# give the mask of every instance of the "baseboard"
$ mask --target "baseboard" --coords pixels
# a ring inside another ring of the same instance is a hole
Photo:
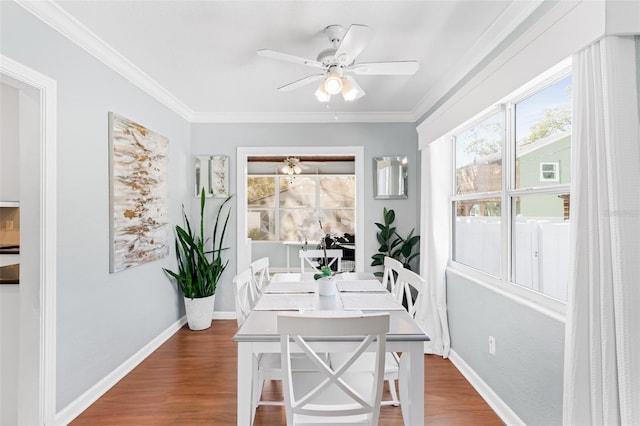
[[[236,320],[236,312],[234,311],[224,311],[220,312],[214,311],[212,316],[213,320]]]
[[[526,425],[517,415],[493,390],[455,351],[451,349],[449,354],[449,358],[452,363],[461,373],[487,403],[496,413],[506,425],[513,426]]]
[[[78,416],[111,388],[172,336],[187,322],[185,315],[178,320],[127,360],[87,391],[56,414],[55,421],[55,425],[67,425]],[[232,317],[235,319],[235,312]]]

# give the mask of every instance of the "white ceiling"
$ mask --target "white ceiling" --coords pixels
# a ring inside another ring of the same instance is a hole
[[[141,71],[141,77],[164,89],[193,121],[322,121],[335,115],[348,121],[415,121],[477,64],[540,4],[540,0],[518,1],[499,0],[449,1],[185,1],[60,1],[56,4],[79,22],[84,35],[95,35]],[[329,105],[319,103],[314,96],[316,83],[291,92],[278,92],[277,87],[317,72],[314,68],[262,58],[256,54],[257,49],[266,48],[312,59],[330,44],[323,31],[327,25],[339,24],[347,28],[351,23],[366,24],[376,33],[356,62],[418,60],[421,68],[414,76],[356,76],[357,80],[367,95],[349,104],[334,95]]]

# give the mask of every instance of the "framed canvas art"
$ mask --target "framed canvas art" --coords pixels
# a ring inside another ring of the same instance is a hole
[[[114,113],[109,113],[110,177],[110,272],[116,272],[165,257],[169,254],[170,227],[168,220],[168,191],[167,180],[169,139],[162,136],[126,118]]]

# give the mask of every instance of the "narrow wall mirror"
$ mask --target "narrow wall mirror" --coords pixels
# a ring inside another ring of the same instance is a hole
[[[374,199],[404,199],[408,198],[407,191],[407,178],[408,174],[407,165],[408,161],[406,156],[391,156],[387,157],[373,157],[374,183]]]
[[[199,197],[202,189],[205,189],[206,197],[227,197],[229,193],[228,188],[228,179],[229,171],[228,156],[224,155],[200,155],[195,157],[195,196]]]

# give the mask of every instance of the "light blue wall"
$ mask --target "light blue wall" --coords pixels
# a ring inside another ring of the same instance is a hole
[[[175,263],[173,254],[162,260],[113,274],[109,274],[109,179],[108,112],[114,111],[170,138],[169,180],[169,216],[172,223],[180,221],[180,205],[187,202],[187,168],[190,132],[188,123],[64,37],[12,2],[1,1],[0,6],[1,53],[57,81],[58,104],[57,215],[57,411],[61,410],[118,367],[183,315],[184,308],[178,293],[162,272],[162,267],[172,267]]]
[[[377,229],[373,222],[382,221],[383,207],[392,208],[396,211],[398,231],[404,236],[413,226],[419,231],[419,183],[420,167],[418,159],[417,136],[414,124],[384,123],[328,123],[324,124],[194,124],[191,129],[192,151],[193,155],[208,154],[230,155],[230,189],[233,194],[237,191],[236,172],[236,151],[237,147],[302,146],[364,146],[365,183],[364,206],[364,244],[366,270],[374,270],[369,265],[371,261],[371,255],[377,251],[376,235]],[[373,200],[373,157],[385,155],[405,155],[409,158],[408,199],[398,200]],[[216,303],[216,311],[234,311],[233,294],[229,286],[236,270],[235,248],[237,243],[235,233],[227,235],[227,245],[231,247],[229,268],[223,277],[217,292]],[[230,222],[231,229],[235,230],[236,224],[235,215]],[[191,211],[195,211],[197,200],[193,197]]]
[[[452,271],[447,271],[447,287],[448,317],[452,348],[499,396],[528,426],[562,425],[562,402],[564,339],[564,324],[501,295],[475,282]],[[496,339],[496,356],[489,354],[488,343],[489,335]]]

